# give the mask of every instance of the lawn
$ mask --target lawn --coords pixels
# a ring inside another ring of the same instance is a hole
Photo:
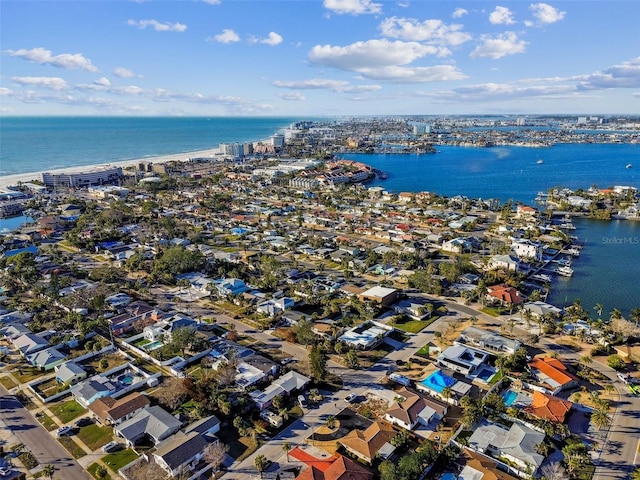
[[[92,424],[81,428],[77,436],[80,440],[86,444],[91,450],[95,450],[112,440],[113,436],[113,430],[108,427],[103,427],[96,424]]]
[[[180,414],[188,415],[188,414],[196,408],[197,404],[193,400],[189,400],[183,404],[177,409],[173,412],[172,411],[172,415],[176,416]]]
[[[102,456],[102,460],[114,473],[126,465],[127,465],[139,457],[134,451],[130,449],[126,449],[111,453],[103,457]]]
[[[499,308],[487,306],[486,306],[481,309],[482,312],[494,317],[498,317],[503,314],[503,310]]]
[[[6,388],[8,390],[9,390],[19,385],[9,377],[5,376],[0,378],[0,384]]]
[[[42,372],[37,368],[30,366],[18,366],[17,368],[18,372],[14,371],[13,374],[19,382],[23,384],[31,381],[41,376]]]
[[[426,345],[422,347],[415,353],[418,355],[425,356],[429,356],[429,353],[430,349],[429,345]]]
[[[103,477],[99,476],[96,472],[100,466],[98,463],[92,463],[87,469],[87,470],[92,476],[94,478],[98,480],[111,480],[111,476],[107,474],[107,475]]]
[[[71,437],[67,436],[62,436],[58,440],[69,452],[72,456],[76,459],[80,458],[86,455],[86,453]]]
[[[373,350],[363,351],[358,352],[358,356],[360,361],[361,368],[369,368],[375,364],[389,353],[394,351],[393,347],[385,343],[381,343],[377,348]]]
[[[242,437],[239,436],[237,430],[234,428],[228,428],[225,432],[224,441],[229,446],[229,450],[228,454],[233,458],[239,461],[247,457],[257,450],[259,446],[256,440],[252,439],[250,436]]]
[[[401,318],[390,323],[393,326],[408,333],[418,333],[428,326],[434,322],[440,317],[436,316],[431,316],[433,317],[423,320],[415,320],[408,317]]]
[[[46,413],[42,412],[36,416],[38,420],[47,431],[51,431],[57,428],[58,426],[51,417],[49,417]]]
[[[50,410],[59,418],[61,422],[66,424],[76,418],[85,413],[85,409],[74,400],[68,401],[51,407]]]

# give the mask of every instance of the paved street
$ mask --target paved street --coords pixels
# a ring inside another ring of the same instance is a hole
[[[26,449],[32,453],[41,465],[52,464],[56,469],[55,478],[60,478],[66,480],[87,480],[91,478],[71,456],[63,446],[45,429],[39,423],[4,387],[0,386],[0,428],[9,429],[18,440],[25,445]]]

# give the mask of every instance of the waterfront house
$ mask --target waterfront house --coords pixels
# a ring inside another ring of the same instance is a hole
[[[563,309],[556,307],[553,305],[540,301],[536,301],[532,302],[528,302],[523,305],[523,308],[531,313],[534,317],[540,318],[546,315],[551,315],[555,317],[559,317],[563,313]]]
[[[509,271],[518,272],[520,269],[520,261],[516,258],[509,255],[493,255],[490,259],[487,265],[487,270],[502,269]]]
[[[510,248],[512,253],[517,257],[521,259],[531,260],[536,261],[540,261],[542,258],[542,253],[543,249],[541,244],[525,239],[513,239],[512,243]]]
[[[504,284],[500,284],[487,287],[487,298],[491,301],[509,307],[513,307],[522,304],[525,299],[515,288]]]

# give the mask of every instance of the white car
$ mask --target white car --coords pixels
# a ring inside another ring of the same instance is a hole
[[[56,436],[59,437],[65,436],[67,435],[71,435],[74,430],[73,427],[69,426],[65,426],[58,428],[56,431]]]
[[[353,403],[357,398],[357,396],[355,393],[351,393],[345,397],[345,401],[349,403]]]
[[[309,405],[308,404],[304,395],[299,395],[298,398],[298,403],[299,403],[301,407],[305,408]]]
[[[629,382],[629,378],[630,378],[628,374],[621,373],[617,373],[617,376],[619,380],[626,384],[630,383]]]
[[[103,446],[102,448],[103,452],[108,453],[110,453],[120,449],[121,447],[120,443],[113,441],[111,441]]]

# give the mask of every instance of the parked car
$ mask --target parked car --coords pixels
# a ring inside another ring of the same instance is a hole
[[[630,377],[628,374],[621,373],[617,373],[617,376],[619,380],[628,385]]]
[[[284,358],[286,359],[281,360],[281,364],[284,365],[291,363],[296,361],[296,359],[291,357]]]
[[[304,395],[298,395],[297,400],[298,398],[298,403],[299,403],[301,407],[306,408],[308,405],[306,398],[305,399]]]
[[[82,417],[75,422],[75,426],[78,427],[83,427],[89,425],[93,423],[93,420],[89,417]]]
[[[103,446],[102,448],[103,452],[108,453],[114,452],[121,449],[121,444],[117,442],[113,441],[111,441]]]
[[[67,435],[71,435],[74,431],[73,427],[69,426],[65,426],[58,428],[56,431],[56,436],[59,437],[65,436]]]
[[[349,403],[353,403],[356,401],[357,397],[358,396],[354,393],[350,393],[345,399],[345,401]]]

